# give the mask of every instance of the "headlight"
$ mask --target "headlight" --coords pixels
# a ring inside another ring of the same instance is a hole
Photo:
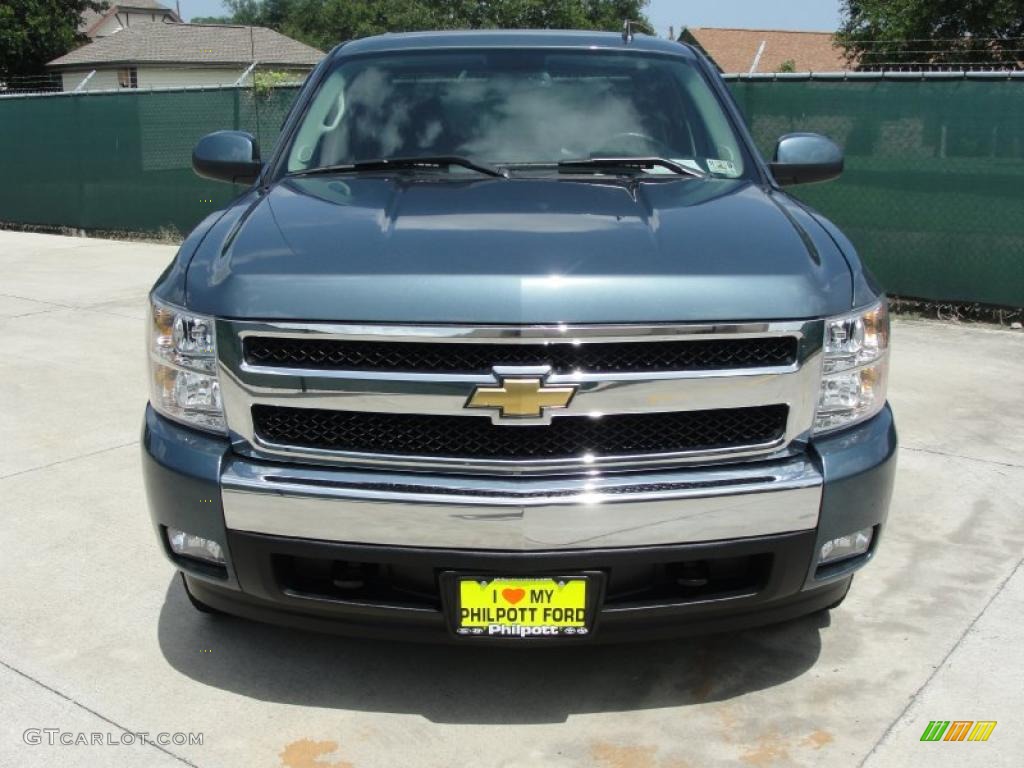
[[[159,413],[178,422],[223,434],[227,433],[216,369],[215,321],[151,299],[148,337],[150,364],[150,380],[151,404]]]
[[[819,434],[842,428],[867,419],[877,414],[885,404],[888,373],[889,321],[886,298],[879,303],[866,310],[825,320],[823,374],[815,417],[814,432]]]

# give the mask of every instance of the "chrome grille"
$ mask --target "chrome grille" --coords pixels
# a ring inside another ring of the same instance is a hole
[[[698,451],[774,443],[784,434],[788,408],[784,405],[667,413],[610,415],[601,417],[577,416],[554,419],[550,425],[509,427],[493,425],[489,419],[476,416],[448,416],[312,409],[257,405],[252,408],[256,435],[268,442],[334,451],[404,455],[438,455],[471,460],[479,458],[510,460],[567,459],[593,455],[609,457]]]
[[[797,357],[797,339],[793,337],[776,337],[648,342],[514,344],[477,343],[468,344],[375,341],[250,336],[244,340],[244,358],[250,365],[305,369],[453,373],[487,373],[495,366],[549,366],[555,373],[590,372],[654,372],[741,369],[792,365]]]
[[[445,326],[351,325],[217,320],[217,337],[221,390],[236,452],[255,457],[353,466],[492,474],[563,474],[763,457],[787,453],[791,444],[810,430],[821,372],[821,320],[707,325],[599,326]],[[567,406],[547,409],[541,418],[514,423],[466,408],[477,388],[493,388],[512,377],[540,379],[545,387],[575,389]]]

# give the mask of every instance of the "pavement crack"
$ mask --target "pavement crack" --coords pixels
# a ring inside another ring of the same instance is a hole
[[[55,308],[70,309],[75,309],[72,306],[53,301],[45,300],[7,293],[0,293],[0,297],[9,298],[32,303],[47,305]]]
[[[26,474],[43,470],[56,466],[95,456],[107,452],[116,450],[138,444],[139,440],[134,440],[120,445],[111,446],[87,453],[55,461],[47,464],[16,471],[6,475],[0,475],[0,481]]]
[[[1006,462],[963,455],[933,449],[901,445],[899,450],[904,451],[916,452],[964,460],[998,466],[1019,469],[1024,469],[1024,464],[1020,464],[1012,462]]]
[[[65,310],[80,311],[119,317],[132,320],[138,320],[138,317],[104,309],[104,305],[111,303],[109,300],[78,305],[57,302],[32,298],[14,294],[0,293],[0,297],[10,298],[45,305],[50,308],[8,316],[5,319],[13,319]],[[133,300],[137,297],[130,299],[125,299],[125,301]]]
[[[117,317],[128,320],[139,322],[143,321],[146,318],[140,318],[136,316],[111,311],[102,309],[98,304],[96,307],[90,306],[77,307],[76,310],[97,314],[101,314],[110,317]]]
[[[34,677],[4,661],[0,659],[1,666],[66,701],[76,707],[90,714],[126,734],[136,735],[140,731],[134,731],[107,717],[70,696],[46,684]],[[196,764],[160,745],[147,739],[143,743],[156,749],[184,765],[194,768],[200,768]]]
[[[10,320],[36,316],[43,314],[47,314],[62,311],[64,311],[64,308],[60,306],[53,306],[51,308],[13,315],[9,315],[1,319],[6,319]]]
[[[858,764],[858,768],[862,768],[874,754],[916,702],[922,692],[929,685],[974,628],[977,623],[995,600],[1003,591],[1009,582],[1024,565],[1024,558],[1021,558],[1001,582],[993,593],[957,639],[953,645],[934,668],[927,678],[913,693],[905,706],[892,721],[874,744],[871,749]]]

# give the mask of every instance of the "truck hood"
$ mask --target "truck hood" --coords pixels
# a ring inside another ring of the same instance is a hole
[[[424,178],[397,179],[380,176],[319,176],[283,180],[261,194],[253,192],[239,200],[209,232],[187,268],[187,306],[197,311],[226,317],[320,321],[507,324],[672,322],[795,319],[842,313],[851,307],[852,279],[846,260],[823,228],[788,197],[744,181],[679,179],[629,184],[618,180],[528,179],[457,182]]]

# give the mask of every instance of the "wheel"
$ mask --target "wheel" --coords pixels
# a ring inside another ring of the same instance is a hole
[[[214,615],[225,615],[223,612],[204,603],[194,596],[190,590],[187,581],[183,572],[179,572],[184,590],[187,597],[192,606],[198,611],[205,614]]]

